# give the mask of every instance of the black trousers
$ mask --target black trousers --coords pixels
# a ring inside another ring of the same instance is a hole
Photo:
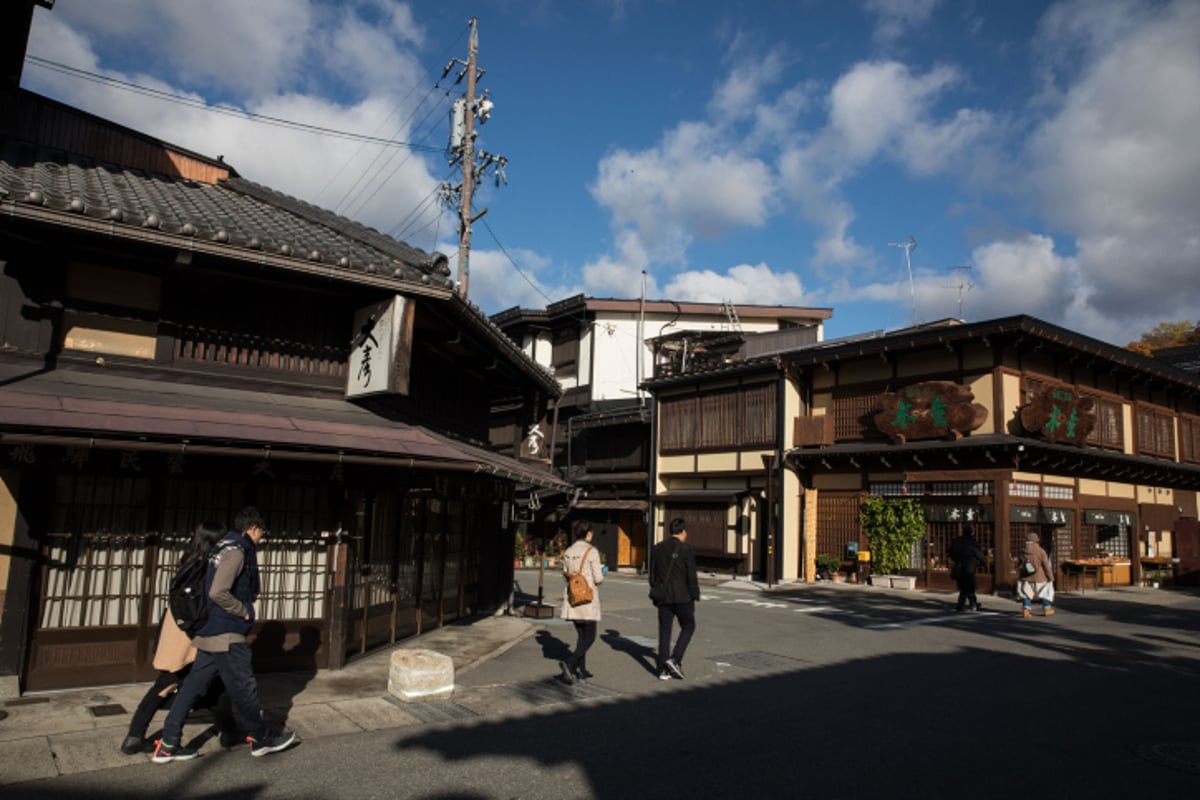
[[[257,684],[252,667],[251,649],[246,643],[231,644],[227,652],[211,653],[199,650],[190,672],[184,681],[164,723],[163,742],[173,745],[181,743],[183,726],[188,712],[208,690],[213,679],[219,675],[230,697],[239,728],[254,739],[261,741],[268,734],[262,718],[258,700]]]
[[[129,736],[144,738],[154,716],[158,710],[171,704],[176,693],[189,671],[189,666],[177,672],[160,671],[153,684],[146,692],[133,714],[128,731]],[[195,707],[211,709],[211,713],[218,730],[235,734],[237,728],[233,715],[230,700],[219,678],[212,682],[206,694],[197,699]]]
[[[586,654],[596,639],[597,631],[597,621],[591,620],[572,620],[577,634],[577,643],[574,651],[565,661],[569,669],[573,672],[586,669]]]
[[[978,606],[976,594],[977,588],[977,577],[975,572],[972,571],[967,574],[958,576],[957,582],[959,590],[959,594],[957,604],[957,609],[961,611],[967,608],[973,608]]]
[[[684,603],[664,604],[658,606],[659,643],[658,660],[660,669],[669,657],[678,664],[682,665],[685,653],[695,630],[694,601]],[[672,629],[675,619],[680,623],[680,633],[672,650],[671,644]]]

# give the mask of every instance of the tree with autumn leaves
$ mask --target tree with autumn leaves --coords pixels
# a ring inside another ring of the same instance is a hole
[[[1146,356],[1151,356],[1155,350],[1192,344],[1200,344],[1200,323],[1193,324],[1190,320],[1177,322],[1162,322],[1149,331],[1143,333],[1140,340],[1127,344],[1125,348]]]

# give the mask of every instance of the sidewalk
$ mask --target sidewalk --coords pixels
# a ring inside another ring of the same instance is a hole
[[[302,740],[331,735],[439,722],[451,719],[454,706],[462,706],[481,716],[508,712],[507,694],[474,690],[456,691],[453,703],[405,704],[390,698],[387,688],[391,651],[400,648],[426,648],[452,657],[456,676],[502,653],[537,632],[538,620],[504,616],[479,619],[472,624],[453,624],[357,660],[339,671],[321,670],[312,675],[301,673],[268,673],[259,676],[260,702],[267,718],[284,718]],[[90,689],[38,693],[0,702],[0,786],[38,779],[124,766],[150,759],[148,755],[125,756],[118,751],[132,713],[150,684],[140,683]],[[188,721],[184,737],[197,737],[209,726],[205,723]],[[216,751],[219,746],[214,736],[203,741],[201,752]],[[166,712],[158,712],[148,734],[158,731]]]
[[[452,722],[465,716],[498,717],[529,713],[531,707],[500,686],[458,686],[451,700],[407,704],[390,697],[386,688],[391,652],[399,648],[426,648],[452,657],[457,677],[496,657],[538,633],[549,620],[511,616],[482,617],[470,624],[453,624],[357,660],[341,670],[310,673],[269,673],[259,676],[260,701],[269,720],[284,720],[303,740],[348,733]],[[0,702],[0,785],[124,766],[148,759],[148,755],[125,756],[118,751],[131,715],[149,684],[140,683],[89,689],[38,693]],[[850,583],[790,583],[771,586],[746,580],[720,580],[710,577],[701,582],[707,587],[764,594],[818,590],[928,599],[954,593],[882,588]],[[1068,604],[1122,602],[1146,606],[1195,605],[1197,596],[1193,591],[1155,590],[1132,586],[1080,594],[1061,594]],[[208,726],[197,719],[184,727],[187,738],[200,736]],[[201,752],[216,752],[219,746],[214,736],[201,743]],[[643,576],[620,573],[610,576],[622,581],[643,582]],[[520,571],[517,583],[529,584],[536,571]],[[148,733],[156,732],[166,714],[160,711]],[[547,595],[546,602],[557,610],[557,595]],[[574,699],[588,699],[577,691]],[[521,599],[530,600],[527,588]]]

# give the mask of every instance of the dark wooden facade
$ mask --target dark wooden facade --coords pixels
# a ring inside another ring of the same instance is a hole
[[[254,655],[261,669],[336,667],[355,655],[461,617],[503,606],[511,584],[511,506],[519,490],[570,488],[544,468],[488,447],[490,408],[497,397],[519,397],[544,407],[559,385],[454,291],[445,257],[426,253],[239,177],[233,168],[9,86],[0,116],[0,436],[0,683],[34,689],[145,679],[168,577],[195,523],[210,519],[228,524],[242,505],[260,506],[272,532],[262,549],[264,581]],[[356,310],[398,297],[411,315],[411,332],[396,357],[407,378],[407,392],[346,399]]]
[[[926,536],[913,547],[906,572],[927,587],[951,589],[947,548],[970,521],[990,559],[980,570],[981,591],[1011,590],[1015,583],[1015,558],[1027,533],[1036,533],[1056,562],[1063,588],[1141,582],[1171,563],[1184,541],[1175,534],[1195,520],[1200,489],[1200,380],[1192,374],[1030,317],[1021,316],[968,324],[955,323],[807,345],[719,367],[665,377],[648,384],[656,398],[656,488],[661,518],[676,514],[697,518],[713,555],[745,560],[753,574],[814,580],[816,556],[825,553],[842,559],[845,572],[856,571],[855,550],[870,550],[858,521],[860,501],[870,495],[919,498],[927,520]],[[777,490],[779,515],[773,542],[758,507],[768,488]],[[777,390],[775,428],[764,427],[763,405],[746,394],[767,392]],[[782,475],[773,478],[765,462],[781,454]]]

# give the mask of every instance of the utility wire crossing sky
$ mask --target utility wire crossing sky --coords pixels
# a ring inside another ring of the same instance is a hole
[[[470,262],[470,299],[488,314],[514,306],[537,307],[581,292],[598,297],[637,298],[645,270],[648,298],[833,308],[826,335],[841,336],[951,317],[973,320],[1025,312],[1123,346],[1160,322],[1196,319],[1200,295],[1200,13],[1197,0],[1069,0],[1062,2],[947,0],[762,0],[734,5],[710,0],[493,0],[402,3],[389,0],[210,0],[203,4],[126,0],[62,0],[35,11],[23,86],[208,156],[221,155],[245,177],[363,222],[423,249],[457,257],[457,220],[447,201],[462,176],[447,157],[451,104],[464,93],[449,65],[467,55],[468,19],[478,18],[480,93],[495,103],[476,146],[506,159],[506,183],[486,179],[478,189]]]

